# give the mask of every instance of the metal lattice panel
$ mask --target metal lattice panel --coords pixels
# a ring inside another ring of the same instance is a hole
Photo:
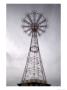
[[[27,61],[23,75],[22,82],[29,80],[33,80],[31,79],[36,80],[42,80],[46,81],[46,78],[43,67],[40,54],[38,43],[37,34],[34,32],[33,31],[31,42],[29,53],[27,60]],[[34,47],[35,45],[35,49]]]

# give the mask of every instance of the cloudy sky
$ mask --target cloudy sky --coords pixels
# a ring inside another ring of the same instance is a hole
[[[36,5],[31,5],[27,4],[29,5],[17,4],[7,4],[6,9],[7,9],[6,12],[7,12],[6,15],[6,21],[7,19],[6,27],[7,31],[6,29],[7,35],[7,48],[6,57],[7,55],[6,63],[7,61],[6,68],[7,72],[6,73],[6,82],[8,86],[16,86],[21,80],[23,72],[27,58],[28,52],[29,50],[31,37],[24,33],[23,28],[22,30],[21,26],[23,23],[22,24],[22,19],[24,18],[26,14],[34,10],[39,11],[37,12],[43,13],[43,15],[47,18],[48,22],[48,27],[45,33],[42,34],[42,36],[38,37],[40,51],[43,64],[46,75],[47,81],[48,83],[54,86],[59,86],[61,81],[60,79],[61,77],[61,62],[60,45],[60,39],[61,41],[60,35],[61,31],[60,30],[60,5],[56,4],[44,4],[39,5],[35,4]]]

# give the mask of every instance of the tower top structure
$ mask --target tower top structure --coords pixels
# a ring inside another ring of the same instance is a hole
[[[36,11],[32,11],[31,13],[27,14],[23,20],[23,25],[22,26],[24,30],[25,33],[29,33],[27,34],[30,35],[34,32],[38,34],[40,36],[44,31],[45,33],[45,31],[47,27],[47,21],[45,17],[44,18],[43,14],[39,13]]]

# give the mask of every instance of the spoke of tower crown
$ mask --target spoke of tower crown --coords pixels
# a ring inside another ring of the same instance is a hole
[[[31,30],[31,28],[28,29],[23,32],[27,32]]]
[[[28,24],[30,25],[32,23],[28,22],[25,18],[23,21]]]
[[[37,32],[39,36],[41,35],[39,31]]]
[[[37,20],[37,24],[38,23],[42,16],[42,14],[39,14],[39,16]]]
[[[29,27],[31,26],[26,25],[22,25],[23,28]]]
[[[45,32],[45,30],[44,30],[40,28],[39,27],[39,31]]]
[[[28,14],[27,13],[27,17],[32,24],[32,20],[30,15]]]
[[[38,23],[38,24],[42,24],[43,23],[47,20],[45,18],[44,20]]]
[[[35,24],[36,20],[36,12],[33,12],[33,21]]]
[[[28,35],[30,36],[32,32],[32,29]]]
[[[42,26],[38,26],[41,27],[47,27],[47,25],[40,25]]]

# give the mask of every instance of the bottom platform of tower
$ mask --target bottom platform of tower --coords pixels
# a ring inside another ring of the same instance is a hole
[[[29,81],[28,81],[17,84],[19,86],[52,86],[44,81],[36,80],[31,80]]]

